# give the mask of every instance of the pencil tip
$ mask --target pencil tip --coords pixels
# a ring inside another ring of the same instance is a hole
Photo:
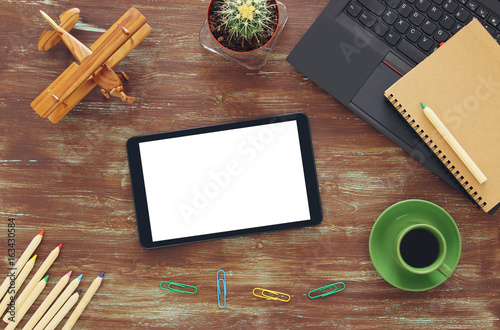
[[[38,235],[39,235],[43,236],[45,231],[46,230],[42,230]]]
[[[62,245],[62,243],[58,245],[59,250],[63,249],[62,248],[63,243]]]
[[[37,255],[35,254],[31,259],[34,261],[36,261]]]
[[[104,276],[105,272],[103,272],[98,276],[102,278]]]
[[[82,274],[78,276],[77,279],[81,280],[83,276],[83,274]]]
[[[67,273],[68,277],[71,277],[72,271],[70,271]]]
[[[82,291],[82,289],[80,289],[76,292],[80,295]]]
[[[422,109],[425,109],[426,107],[426,105],[424,103],[420,102]]]
[[[48,281],[49,275],[46,275],[44,279],[46,283]]]

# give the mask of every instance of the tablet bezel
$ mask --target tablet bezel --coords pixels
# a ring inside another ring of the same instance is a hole
[[[323,217],[317,178],[308,117],[302,113],[290,114],[230,123],[208,126],[134,137],[127,140],[127,150],[135,207],[139,238],[141,246],[146,249],[156,248],[217,239],[250,234],[302,227],[311,226],[321,223]],[[139,146],[140,143],[166,139],[228,130],[276,123],[296,120],[298,132],[307,194],[309,207],[310,219],[279,224],[221,232],[153,242],[150,221]]]

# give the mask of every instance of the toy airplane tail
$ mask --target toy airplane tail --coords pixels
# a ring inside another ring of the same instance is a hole
[[[61,40],[61,36],[56,29],[52,30],[44,30],[41,35],[38,42],[38,51],[45,51],[49,49],[55,45]],[[77,8],[73,8],[66,11],[60,15],[61,25],[60,23],[59,27],[68,32],[71,30],[78,20],[80,15],[80,10]]]

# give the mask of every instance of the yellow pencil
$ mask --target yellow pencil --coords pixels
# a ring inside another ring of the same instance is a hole
[[[78,286],[83,276],[83,273],[69,284],[59,297],[50,308],[35,327],[34,330],[41,330],[45,328],[45,327],[51,320],[56,314],[63,305],[68,299]]]
[[[31,330],[36,324],[54,301],[69,281],[72,271],[70,271],[61,278],[54,287],[49,294],[38,308],[36,311],[23,328],[23,330]]]
[[[433,110],[421,102],[421,106],[423,109],[424,113],[429,120],[438,131],[448,144],[462,161],[477,180],[481,184],[487,180],[487,178],[463,148],[434,112]]]
[[[19,324],[23,317],[38,297],[45,287],[48,280],[49,275],[46,275],[45,278],[38,282],[34,289],[26,300],[22,307],[19,310],[17,314],[9,319],[11,321],[5,329],[14,329]]]
[[[56,327],[62,320],[65,316],[77,302],[82,291],[81,289],[80,289],[71,296],[53,318],[49,324],[45,328],[45,330],[54,330]]]
[[[3,314],[9,305],[14,309],[14,304],[15,298],[21,287],[34,266],[37,255],[34,255],[24,266],[18,277],[14,281],[10,281],[11,285],[9,289],[3,299],[0,303],[0,315]]]
[[[20,309],[26,300],[37,284],[42,278],[53,263],[56,259],[59,254],[61,247],[62,249],[62,243],[53,250],[51,252],[35,274],[30,281],[21,294],[17,299],[15,305],[15,309],[10,309],[3,319],[4,322],[9,323],[9,319],[12,315],[16,314],[16,311]]]
[[[40,243],[43,237],[44,231],[43,229],[39,234],[34,237],[12,269],[10,273],[6,278],[0,287],[0,298],[4,296],[8,289],[10,285],[10,276],[13,275],[15,279],[21,271],[23,267],[30,257],[34,252]]]
[[[72,329],[74,325],[94,295],[97,290],[100,286],[103,280],[104,272],[102,272],[99,276],[95,278],[91,284],[80,302],[72,313],[62,329],[63,330],[68,330]]]

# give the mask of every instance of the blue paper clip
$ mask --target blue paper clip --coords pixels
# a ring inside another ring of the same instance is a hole
[[[162,281],[160,284],[160,288],[164,290],[167,290],[175,292],[182,293],[195,294],[197,291],[197,287],[190,285],[172,282],[166,281]],[[176,288],[171,287],[173,286],[176,286],[181,288],[185,288],[187,287],[195,289],[193,290],[195,291],[190,291],[180,290]],[[168,285],[166,288],[161,285],[164,283],[168,283]]]
[[[226,298],[227,294],[226,287],[226,276],[224,271],[220,269],[217,273],[217,292],[218,306],[223,309],[226,305]],[[219,276],[219,273],[221,273],[222,277]],[[222,300],[221,298],[222,295]]]
[[[319,297],[323,297],[339,292],[344,290],[346,286],[345,285],[343,282],[339,282],[335,283],[318,288],[313,290],[308,293],[309,298],[314,299]],[[333,287],[335,288],[331,291],[327,292],[326,293],[314,296],[311,296],[311,293],[318,291],[321,291],[330,288]],[[338,287],[337,286],[337,285],[341,286],[340,288]]]

